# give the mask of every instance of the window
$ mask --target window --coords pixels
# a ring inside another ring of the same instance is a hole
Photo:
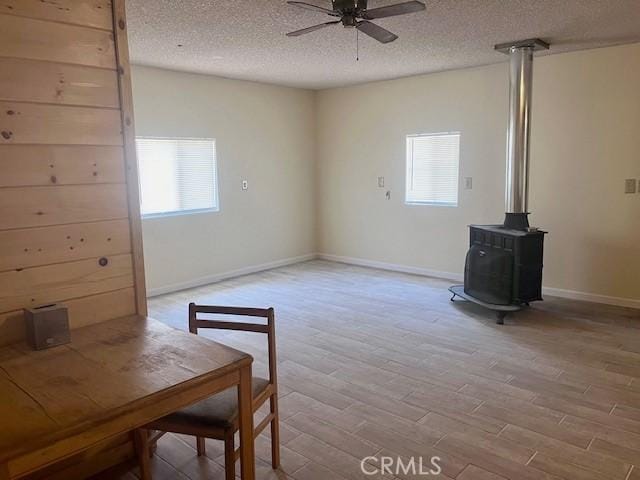
[[[448,206],[457,206],[458,200],[458,181],[460,132],[455,132],[417,135],[406,136],[406,203]]]
[[[167,138],[137,137],[136,141],[141,191],[141,209],[143,217],[161,216],[169,214],[190,213],[206,211],[217,211],[219,208],[217,184],[217,172],[215,139]]]

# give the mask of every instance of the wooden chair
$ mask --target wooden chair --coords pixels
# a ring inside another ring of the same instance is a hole
[[[266,309],[199,305],[189,303],[189,332],[197,334],[199,328],[206,328],[263,333],[267,334],[269,379],[253,377],[253,408],[254,414],[268,399],[270,403],[270,413],[254,428],[254,439],[270,424],[271,428],[271,444],[272,468],[276,470],[280,466],[279,435],[275,335],[275,317],[273,308]],[[147,441],[147,445],[153,447],[140,455],[141,459],[146,458],[154,448],[157,441],[164,433],[171,432],[195,436],[198,456],[205,455],[205,437],[224,441],[226,480],[233,480],[235,476],[235,463],[240,454],[234,443],[234,435],[238,428],[237,414],[238,410],[237,397],[237,389],[233,387],[187,408],[173,413],[144,426],[144,430],[154,430],[159,431]],[[258,317],[267,318],[267,324],[231,322],[198,318],[197,313]],[[149,464],[148,461],[140,460],[140,467],[143,479]]]

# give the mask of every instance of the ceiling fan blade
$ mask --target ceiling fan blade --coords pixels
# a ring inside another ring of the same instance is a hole
[[[426,8],[425,4],[416,0],[388,6],[368,10],[363,14],[363,18],[371,20],[372,19],[376,19],[412,13],[425,10]]]
[[[382,43],[388,43],[392,42],[398,38],[398,36],[387,30],[373,23],[369,22],[365,20],[358,23],[356,28],[363,33],[369,36]]]
[[[326,27],[332,25],[337,24],[342,22],[339,21],[332,21],[299,30],[287,33],[286,35],[289,37],[294,37],[306,34]]]
[[[340,16],[339,12],[334,12],[334,11],[326,8],[303,2],[297,1],[288,1],[287,4],[310,10],[334,16]]]

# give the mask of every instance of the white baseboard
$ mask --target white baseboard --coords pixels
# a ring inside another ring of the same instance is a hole
[[[300,256],[287,258],[266,263],[247,267],[227,272],[205,276],[183,282],[152,288],[147,290],[147,295],[149,298],[165,294],[214,283],[241,276],[268,270],[293,264],[308,261],[317,258],[317,254],[308,254]]]
[[[417,267],[382,262],[352,257],[341,256],[321,253],[317,255],[317,258],[341,263],[411,274],[420,275],[459,282],[463,282],[463,274],[459,273],[447,272]],[[618,306],[640,309],[640,299],[633,299],[609,296],[549,287],[543,287],[543,294],[564,298]]]
[[[321,259],[340,263],[410,274],[418,275],[459,282],[463,282],[463,274],[377,261],[353,257],[341,256],[330,254],[320,253],[297,256],[217,274],[207,276],[187,281],[154,288],[148,290],[148,297],[152,297],[214,283],[228,279],[316,259]],[[640,299],[633,299],[596,294],[549,287],[543,287],[543,294],[564,298],[604,304],[640,309]]]
[[[543,293],[547,295],[571,299],[618,306],[640,309],[640,300],[620,297],[607,296],[598,294],[589,293],[549,287],[543,287]]]
[[[358,258],[352,257],[339,256],[330,254],[321,254],[316,257],[318,258],[330,261],[385,270],[431,277],[459,282],[463,282],[463,275],[457,273],[447,272],[429,269],[398,264],[394,264]]]

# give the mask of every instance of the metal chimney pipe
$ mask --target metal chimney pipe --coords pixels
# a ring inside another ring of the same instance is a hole
[[[507,217],[523,217],[521,225],[528,226],[526,219],[528,212],[529,164],[529,148],[533,63],[533,51],[550,48],[548,44],[538,39],[531,39],[522,41],[496,45],[494,49],[510,55],[510,102],[507,141],[506,186],[505,197]]]
[[[506,205],[506,213],[528,213],[529,144],[533,62],[533,46],[517,47],[510,47],[510,93],[509,124],[507,138],[506,187],[505,197]]]

